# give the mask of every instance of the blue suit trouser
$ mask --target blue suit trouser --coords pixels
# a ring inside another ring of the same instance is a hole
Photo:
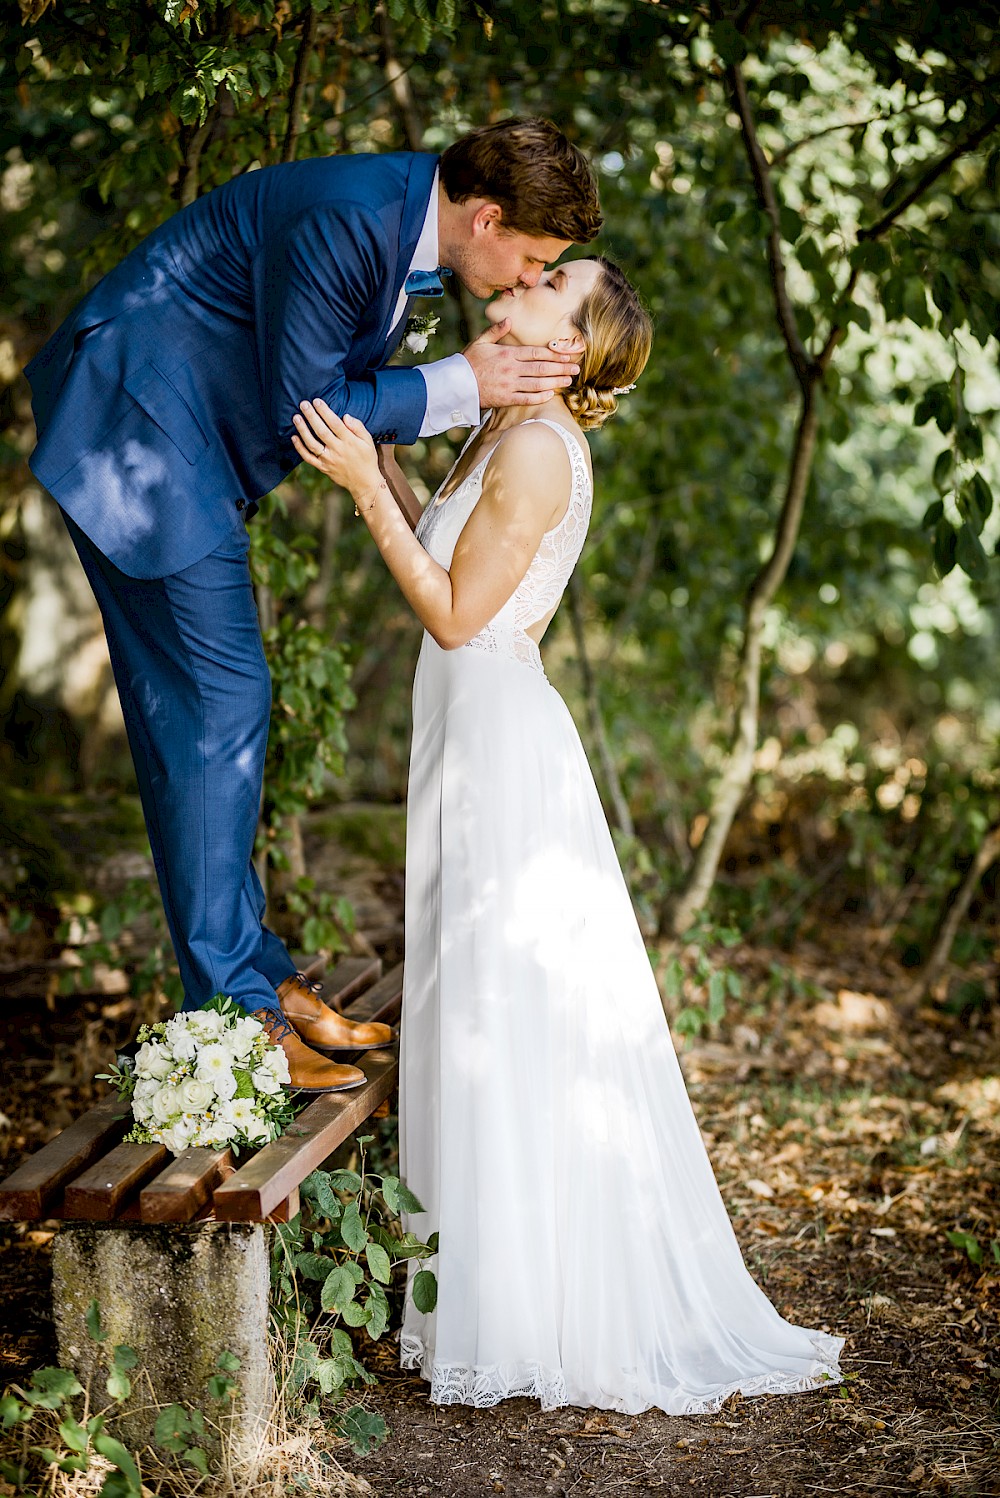
[[[184,988],[184,1009],[197,1008],[221,991],[251,1012],[263,1006],[277,1011],[276,987],[296,969],[283,943],[263,923],[265,898],[251,859],[259,811],[272,693],[248,565],[249,538],[241,516],[229,537],[209,555],[178,573],[158,579],[135,579],[119,570],[63,511],[67,525],[101,609],[165,913]]]

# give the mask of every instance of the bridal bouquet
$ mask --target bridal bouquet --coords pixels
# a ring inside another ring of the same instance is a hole
[[[290,1080],[286,1054],[270,1042],[262,1025],[227,998],[219,994],[204,1008],[174,1015],[167,1021],[139,1027],[137,1038],[140,1043],[134,1058],[123,1057],[100,1079],[109,1081],[123,1099],[130,1101],[135,1122],[126,1139],[132,1142],[160,1142],[176,1154],[192,1146],[226,1147],[257,1146],[276,1138],[293,1115],[284,1087]]]

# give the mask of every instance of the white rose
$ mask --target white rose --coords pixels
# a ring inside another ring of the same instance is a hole
[[[181,1110],[181,1099],[177,1088],[170,1086],[164,1086],[151,1098],[151,1110],[153,1118],[160,1124],[168,1124]]]
[[[213,1083],[194,1077],[186,1080],[180,1084],[178,1091],[185,1111],[197,1114],[203,1113],[207,1109],[215,1094]]]
[[[137,1098],[134,1096],[132,1100],[132,1112],[134,1120],[141,1124],[147,1124],[152,1118],[152,1111],[150,1098]]]
[[[173,1069],[174,1064],[169,1049],[163,1043],[156,1041],[148,1041],[138,1049],[135,1058],[136,1071],[144,1078],[159,1080],[166,1078]]]

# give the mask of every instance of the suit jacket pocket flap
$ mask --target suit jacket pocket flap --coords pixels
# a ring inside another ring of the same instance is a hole
[[[196,417],[185,400],[169,380],[150,361],[123,376],[124,388],[170,439],[189,463],[193,464],[198,454],[207,446],[208,440]]]

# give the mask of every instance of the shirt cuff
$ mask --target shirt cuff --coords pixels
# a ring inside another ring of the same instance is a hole
[[[460,352],[446,358],[418,367],[426,385],[427,405],[419,436],[424,437],[442,432],[456,426],[476,426],[480,419],[479,391],[475,374],[470,364]]]

